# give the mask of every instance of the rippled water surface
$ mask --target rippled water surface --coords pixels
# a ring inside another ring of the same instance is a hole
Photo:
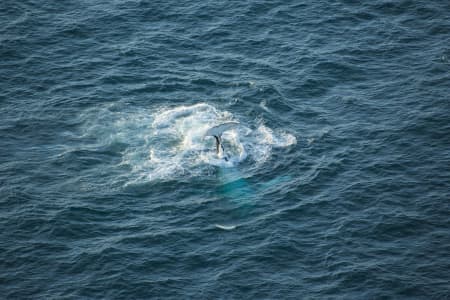
[[[450,298],[450,5],[448,1],[221,1],[5,1],[0,4],[0,296],[6,299],[77,299],[81,298],[132,299],[145,298],[200,299],[443,299]],[[240,124],[223,134],[224,157],[217,157],[214,138],[204,135],[210,127],[229,121]]]

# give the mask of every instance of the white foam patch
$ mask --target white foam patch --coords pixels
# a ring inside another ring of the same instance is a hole
[[[259,106],[263,109],[268,112],[271,112],[269,108],[267,106],[267,102],[268,101],[264,100],[260,102]]]
[[[116,108],[113,106],[89,111],[82,117],[85,121],[85,138],[94,138],[97,142],[96,147],[107,147],[115,143],[124,144],[125,148],[121,152],[122,160],[119,167],[127,167],[132,171],[125,175],[128,183],[137,182],[145,182],[161,179],[172,179],[182,176],[200,176],[210,172],[212,166],[233,167],[246,160],[259,164],[264,163],[271,155],[272,149],[278,147],[287,147],[296,143],[296,137],[281,130],[274,130],[264,125],[260,125],[253,129],[256,124],[252,124],[252,120],[239,119],[229,112],[221,111],[206,103],[200,103],[195,105],[170,107],[164,107],[157,110],[131,110],[127,107]],[[240,122],[237,127],[225,132],[222,136],[225,152],[226,160],[216,154],[214,137],[205,137],[205,132],[212,127],[229,121]]]
[[[295,136],[291,134],[286,133],[282,131],[278,131],[274,133],[274,131],[264,125],[260,125],[257,129],[256,131],[257,135],[261,138],[262,144],[273,145],[271,146],[278,147],[285,147],[290,146],[297,143]]]

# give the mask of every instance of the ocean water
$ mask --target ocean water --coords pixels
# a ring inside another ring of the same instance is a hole
[[[2,0],[0,10],[0,299],[450,299],[450,1],[294,1],[266,0],[234,1],[72,1]],[[207,129],[230,120],[240,124],[223,135],[226,160],[216,156],[214,138],[204,136]]]

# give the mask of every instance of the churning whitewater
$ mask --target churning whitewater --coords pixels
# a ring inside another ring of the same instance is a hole
[[[288,147],[297,143],[296,137],[282,128],[272,129],[261,120],[249,120],[225,110],[220,110],[206,102],[187,106],[161,107],[156,110],[141,109],[137,110],[118,109],[113,105],[87,111],[83,116],[84,122],[84,137],[95,140],[96,147],[110,147],[114,145],[123,145],[122,159],[118,165],[131,167],[131,172],[128,176],[127,184],[150,181],[175,179],[180,176],[186,177],[203,176],[210,172],[211,167],[233,167],[242,162],[247,161],[257,167],[262,165],[271,155],[273,149]],[[223,133],[222,140],[228,159],[227,161],[216,155],[214,138],[204,135],[209,128],[229,121],[239,121],[239,126]]]

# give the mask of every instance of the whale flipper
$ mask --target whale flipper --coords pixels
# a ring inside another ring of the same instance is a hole
[[[235,122],[227,122],[216,126],[212,127],[206,131],[205,136],[221,136],[223,132],[233,129],[238,125],[241,123]]]
[[[205,136],[213,136],[216,140],[216,151],[219,156],[222,149],[222,154],[224,150],[221,138],[222,133],[229,130],[234,129],[240,123],[236,122],[227,122],[216,126],[212,127],[206,131]]]

